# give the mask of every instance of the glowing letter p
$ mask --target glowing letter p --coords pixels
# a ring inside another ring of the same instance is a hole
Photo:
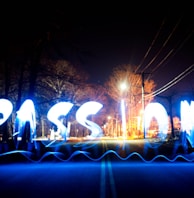
[[[0,119],[0,125],[2,125],[8,118],[11,114],[13,109],[13,105],[12,104],[9,100],[5,99],[0,99],[0,112],[2,115],[2,117]]]

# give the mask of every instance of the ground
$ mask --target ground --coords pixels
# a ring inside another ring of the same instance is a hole
[[[38,146],[43,150],[38,158],[33,155],[34,150],[28,151],[21,150],[1,153],[0,158],[1,162],[0,171],[0,198],[9,197],[52,197],[90,197],[94,198],[121,197],[140,197],[144,196],[155,197],[190,197],[193,192],[194,170],[194,166],[193,161],[194,157],[192,149],[188,149],[185,154],[180,144],[173,142],[166,142],[160,145],[160,142],[145,142],[144,140],[126,141],[94,141],[93,144],[86,142],[71,142],[67,143],[55,142],[53,147],[47,147],[50,142],[43,142]]]

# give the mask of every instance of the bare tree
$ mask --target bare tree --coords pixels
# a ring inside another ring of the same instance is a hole
[[[150,102],[153,98],[149,98],[149,102],[148,100],[144,101],[142,101],[142,78],[141,74],[136,74],[132,71],[134,71],[134,66],[130,65],[123,65],[117,67],[113,69],[112,73],[109,78],[105,83],[105,86],[107,90],[107,92],[113,99],[119,103],[123,98],[126,104],[127,117],[128,123],[130,129],[136,127],[133,123],[137,122],[137,117],[139,116],[142,109],[142,102],[146,104]],[[145,80],[144,83],[144,90],[145,94],[151,93],[154,89],[156,85],[155,84],[153,80]],[[125,87],[121,86],[125,85]]]
[[[49,60],[45,59],[41,61],[41,66],[40,71],[38,75],[36,85],[37,85],[36,90],[36,96],[38,107],[38,111],[39,115],[46,117],[46,114],[51,106],[61,101],[66,101],[70,102],[74,104],[74,106],[79,106],[82,101],[89,96],[85,91],[85,86],[88,76],[84,71],[79,70],[69,62],[65,60]],[[70,118],[68,114],[68,117],[64,118],[66,123]]]
[[[41,63],[41,71],[38,76],[37,81],[37,94],[41,100],[43,100],[47,101],[52,100],[55,102],[59,100],[63,100],[67,101],[76,102],[77,98],[80,94],[81,93],[77,94],[78,91],[83,85],[87,79],[87,74],[82,71],[78,71],[71,63],[65,60],[59,60],[55,61],[51,60],[43,60]]]
[[[0,77],[1,97],[7,99],[11,101],[13,105],[13,112],[12,114],[4,125],[5,127],[3,131],[6,138],[6,139],[12,137],[13,130],[14,126],[15,113],[19,108],[23,99],[27,96],[26,95],[29,85],[28,87],[28,79],[29,73],[26,69],[27,65],[24,65],[24,63],[19,62],[15,60],[5,60],[1,62],[0,67]]]

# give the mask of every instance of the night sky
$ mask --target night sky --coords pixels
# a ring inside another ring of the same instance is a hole
[[[35,5],[25,4],[23,6],[15,5],[1,8],[1,56],[9,54],[8,57],[12,58],[11,54],[20,55],[20,51],[28,49],[28,46],[36,39],[42,38],[51,35],[53,39],[54,46],[57,47],[57,57],[69,60],[74,64],[80,64],[91,76],[91,81],[97,83],[104,83],[111,73],[112,68],[119,65],[126,64],[137,65],[139,74],[142,72],[149,73],[145,76],[155,80],[158,89],[163,86],[190,67],[194,62],[194,58],[193,54],[194,48],[194,19],[189,5],[172,6],[159,3],[156,5],[148,6],[140,5],[119,5],[115,4],[113,10],[113,4],[108,7],[94,4],[80,7],[78,5],[70,8],[66,5],[54,3],[56,4]],[[177,90],[191,91],[194,86],[194,74],[192,72],[168,90],[173,93]]]

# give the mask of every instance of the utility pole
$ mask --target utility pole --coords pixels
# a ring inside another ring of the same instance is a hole
[[[144,74],[146,73],[142,72],[141,76],[142,82],[142,122],[143,134],[144,140],[146,136],[145,133],[145,129],[144,116],[145,102],[144,93],[145,95],[144,90],[144,85],[145,87],[144,80]]]
[[[149,73],[142,72],[137,74],[141,74],[141,82],[142,96],[142,100],[141,98],[142,102],[142,124],[143,134],[144,140],[146,138],[145,123],[144,115],[145,103],[145,82],[144,84],[145,78],[145,74],[151,74]]]
[[[144,116],[145,102],[145,82],[144,84],[145,78],[145,74],[151,74],[149,73],[142,72],[141,74],[142,86],[142,126],[143,130],[144,140],[146,138],[145,123],[145,116],[144,118],[145,114]]]

